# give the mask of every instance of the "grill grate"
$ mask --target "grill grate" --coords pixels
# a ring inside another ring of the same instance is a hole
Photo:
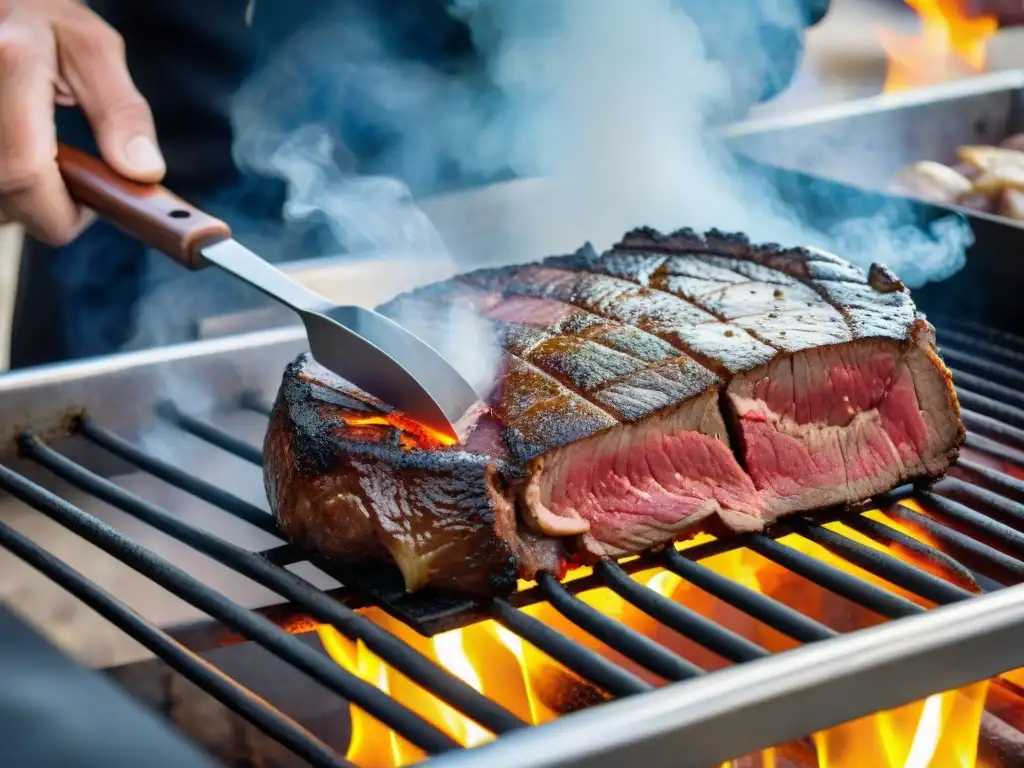
[[[768,650],[631,578],[630,573],[658,566],[804,645],[832,639],[839,633],[785,604],[719,574],[699,561],[743,546],[818,585],[888,619],[912,618],[927,608],[776,540],[795,534],[899,588],[939,606],[963,601],[976,595],[966,586],[979,585],[987,593],[1024,580],[1024,481],[967,456],[949,476],[925,492],[904,486],[874,500],[871,505],[928,533],[945,552],[857,512],[788,517],[765,532],[650,554],[620,563],[605,559],[588,576],[564,584],[543,575],[536,586],[511,598],[481,604],[444,595],[406,596],[394,571],[351,572],[287,544],[256,554],[188,523],[65,456],[28,431],[20,439],[21,456],[63,480],[244,575],[288,601],[286,605],[255,611],[246,609],[9,466],[0,466],[0,487],[217,620],[237,636],[259,644],[338,695],[361,708],[431,755],[462,749],[451,737],[417,714],[279,627],[296,614],[336,627],[345,637],[361,641],[386,663],[498,736],[526,727],[526,723],[361,614],[354,606],[373,603],[428,634],[489,617],[616,699],[650,691],[653,685],[520,609],[543,600],[571,622],[639,666],[671,682],[705,676],[702,668],[579,599],[579,592],[604,586],[651,618],[736,665],[769,657]],[[48,552],[6,525],[0,524],[0,545],[72,593],[216,699],[314,766],[344,766],[350,764],[306,729],[201,659],[192,648],[156,627]],[[1024,466],[1024,397],[1015,388],[1024,383],[1024,338],[952,321],[942,337],[945,358],[953,365],[969,434],[967,445],[990,460]],[[151,454],[84,415],[75,420],[72,431],[99,448],[265,532],[277,533],[272,518],[262,509]],[[161,419],[255,465],[261,464],[261,450],[223,429],[163,402],[156,410]],[[836,520],[874,541],[911,552],[942,569],[944,578],[824,526]],[[309,561],[347,586],[323,592],[284,566]],[[270,409],[256,397],[244,397],[239,407],[267,415]],[[913,498],[925,513],[904,504]]]

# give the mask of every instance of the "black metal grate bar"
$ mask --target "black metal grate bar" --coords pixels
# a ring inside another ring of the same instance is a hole
[[[800,535],[820,545],[844,559],[885,580],[934,603],[944,604],[968,598],[972,593],[874,548],[861,544],[805,518],[796,518],[790,524]]]
[[[531,616],[513,607],[506,600],[496,599],[490,603],[494,618],[506,628],[531,644],[576,674],[603,689],[613,696],[621,697],[652,690],[652,686],[593,651],[575,642]]]
[[[932,491],[942,496],[950,499],[980,506],[987,512],[1004,521],[1008,520],[1018,524],[1024,525],[1024,504],[983,487],[955,477],[947,477],[932,487]]]
[[[942,316],[939,334],[943,343],[948,331],[958,328],[972,335],[1008,349],[1024,352],[1024,337],[1009,332],[956,317]]]
[[[754,536],[748,546],[758,554],[849,600],[888,618],[899,618],[916,614],[926,610],[913,602],[845,572],[787,545],[764,536]]]
[[[980,352],[997,359],[1010,366],[1024,368],[1024,352],[1014,350],[988,340],[980,338],[976,335],[968,335],[949,328],[944,328],[941,332],[941,340],[943,352],[951,345],[958,349],[965,349],[975,352]]]
[[[671,681],[690,679],[704,673],[700,668],[624,624],[603,614],[567,591],[553,575],[542,572],[538,577],[538,583],[553,607],[573,623],[625,657],[657,675]]]
[[[969,432],[966,437],[965,445],[969,448],[983,452],[995,458],[1020,466],[1024,466],[1024,452],[1005,446],[1001,443],[979,434]]]
[[[228,708],[313,765],[324,768],[346,768],[351,765],[315,736],[300,725],[180,644],[91,581],[10,527],[0,523],[0,545],[53,581],[148,649],[183,676],[207,692]]]
[[[614,560],[604,558],[594,567],[604,582],[618,595],[645,613],[671,629],[709,649],[724,658],[734,662],[744,662],[769,655],[765,649],[694,611],[662,595],[632,579]]]
[[[183,412],[170,402],[163,402],[156,407],[156,412],[161,418],[185,431],[245,460],[258,466],[262,466],[262,449],[238,438],[229,432]]]
[[[972,431],[1003,442],[1009,446],[1018,450],[1024,447],[1024,430],[1006,423],[1002,420],[965,409],[962,409],[962,416],[965,426]]]
[[[368,648],[393,667],[440,697],[462,713],[499,735],[526,724],[509,712],[365,617],[335,601],[300,577],[212,534],[187,524],[167,512],[68,459],[34,437],[23,438],[23,453],[68,482],[202,552],[300,606],[314,618],[334,626],[349,639],[364,641]]]
[[[994,381],[987,377],[973,374],[950,365],[949,368],[953,376],[954,381],[957,387],[967,387],[971,391],[1019,408],[1024,408],[1024,394],[1017,389]]]
[[[942,350],[942,357],[948,362],[967,369],[971,372],[978,375],[988,377],[1005,386],[1019,388],[1024,386],[1024,374],[1017,370],[993,361],[956,349],[944,348]]]
[[[667,548],[664,557],[665,565],[683,579],[789,637],[807,643],[826,639],[837,636],[836,632],[786,605],[717,573],[709,568],[691,560],[674,548]]]
[[[928,561],[942,570],[951,577],[951,581],[969,589],[977,585],[975,576],[962,564],[949,555],[922,542],[890,526],[867,517],[852,515],[842,520],[843,524],[863,535],[883,545],[895,545],[900,548]]]
[[[283,659],[376,718],[428,753],[437,753],[460,748],[450,737],[370,684],[351,674],[325,656],[260,616],[238,605],[99,520],[5,466],[0,465],[0,487],[176,595]]]
[[[1024,481],[1023,481],[997,469],[989,467],[967,458],[960,458],[952,469],[957,473],[965,473],[974,476],[981,486],[995,491],[1005,498],[1019,502],[1024,502]]]
[[[1024,409],[1006,403],[971,391],[958,386],[956,392],[962,408],[968,409],[982,415],[997,419],[1001,422],[1011,425],[1019,429],[1024,429]]]
[[[260,552],[260,556],[277,565],[284,566],[296,564],[305,561],[309,554],[304,550],[291,544],[282,544]]]
[[[87,439],[160,479],[212,504],[249,523],[267,532],[280,536],[280,532],[273,516],[267,511],[147,453],[123,438],[106,430],[87,417],[80,417],[73,423],[72,428]]]
[[[894,505],[886,509],[888,515],[926,533],[932,538],[937,540],[952,551],[959,559],[955,561],[968,560],[963,565],[978,569],[984,567],[987,572],[993,567],[1013,576],[1017,576],[1020,571],[1020,562],[991,547],[953,529],[928,516],[902,505]],[[993,582],[990,577],[975,570],[971,574],[975,581],[987,592],[1004,586],[1003,582]]]
[[[976,511],[963,504],[928,491],[921,494],[926,503],[925,509],[937,512],[944,518],[969,526],[973,529],[983,533],[1019,559],[1024,553],[1024,535],[1013,528]]]

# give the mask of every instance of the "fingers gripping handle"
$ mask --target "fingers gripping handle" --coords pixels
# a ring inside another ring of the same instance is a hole
[[[151,247],[163,252],[190,269],[197,269],[205,265],[200,250],[203,246],[232,237],[230,227],[224,222],[189,204],[159,184],[142,184],[124,178],[99,159],[66,145],[59,145],[57,157],[62,176],[73,198],[79,203],[95,211],[98,215]]]

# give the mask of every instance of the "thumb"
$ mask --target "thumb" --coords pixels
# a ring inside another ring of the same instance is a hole
[[[128,71],[124,55],[123,41],[113,29],[95,17],[95,22],[56,30],[61,72],[92,127],[101,155],[116,171],[131,179],[142,182],[156,182],[162,178],[166,170],[165,161],[158,147],[154,123],[149,105],[136,88]]]
[[[144,126],[134,126],[126,121],[102,128],[95,132],[101,155],[116,171],[131,179],[142,182],[156,182],[162,179],[166,171],[165,162],[152,131],[147,131]]]

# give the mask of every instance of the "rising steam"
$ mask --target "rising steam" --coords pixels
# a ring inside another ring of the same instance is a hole
[[[295,221],[321,215],[342,251],[359,253],[369,251],[380,253],[382,257],[402,257],[413,255],[426,259],[447,259],[447,252],[441,237],[426,215],[414,202],[406,184],[391,176],[347,174],[340,171],[333,158],[337,145],[323,125],[309,124],[291,133],[273,137],[262,134],[263,146],[270,147],[266,153],[254,153],[248,164],[265,174],[286,180],[288,196],[284,208],[285,219]]]
[[[962,267],[970,232],[954,220],[942,222],[930,232],[895,224],[891,215],[849,220],[825,233],[810,230],[787,211],[764,180],[740,170],[709,128],[709,122],[748,97],[748,84],[778,51],[749,49],[743,77],[709,60],[695,21],[680,8],[699,13],[703,27],[723,30],[754,23],[734,5],[656,0],[450,0],[449,12],[468,25],[487,72],[444,72],[392,56],[372,21],[357,15],[301,33],[249,86],[237,104],[237,157],[242,164],[286,179],[292,191],[285,212],[291,220],[325,216],[344,247],[439,256],[444,247],[439,234],[415,207],[401,177],[425,193],[440,189],[452,167],[464,178],[485,179],[509,175],[547,178],[545,215],[526,220],[508,211],[500,223],[532,249],[515,253],[527,259],[588,240],[603,248],[640,223],[670,230],[681,226],[745,231],[755,240],[813,244],[834,251],[866,268],[873,260],[889,265],[913,287],[948,276]],[[329,144],[321,126],[361,103],[360,121],[371,130],[392,137],[392,147],[365,176],[344,147]],[[761,3],[779,27],[801,25],[795,0]],[[460,246],[458,269],[471,268]],[[754,39],[749,31],[733,35],[737,41]]]

